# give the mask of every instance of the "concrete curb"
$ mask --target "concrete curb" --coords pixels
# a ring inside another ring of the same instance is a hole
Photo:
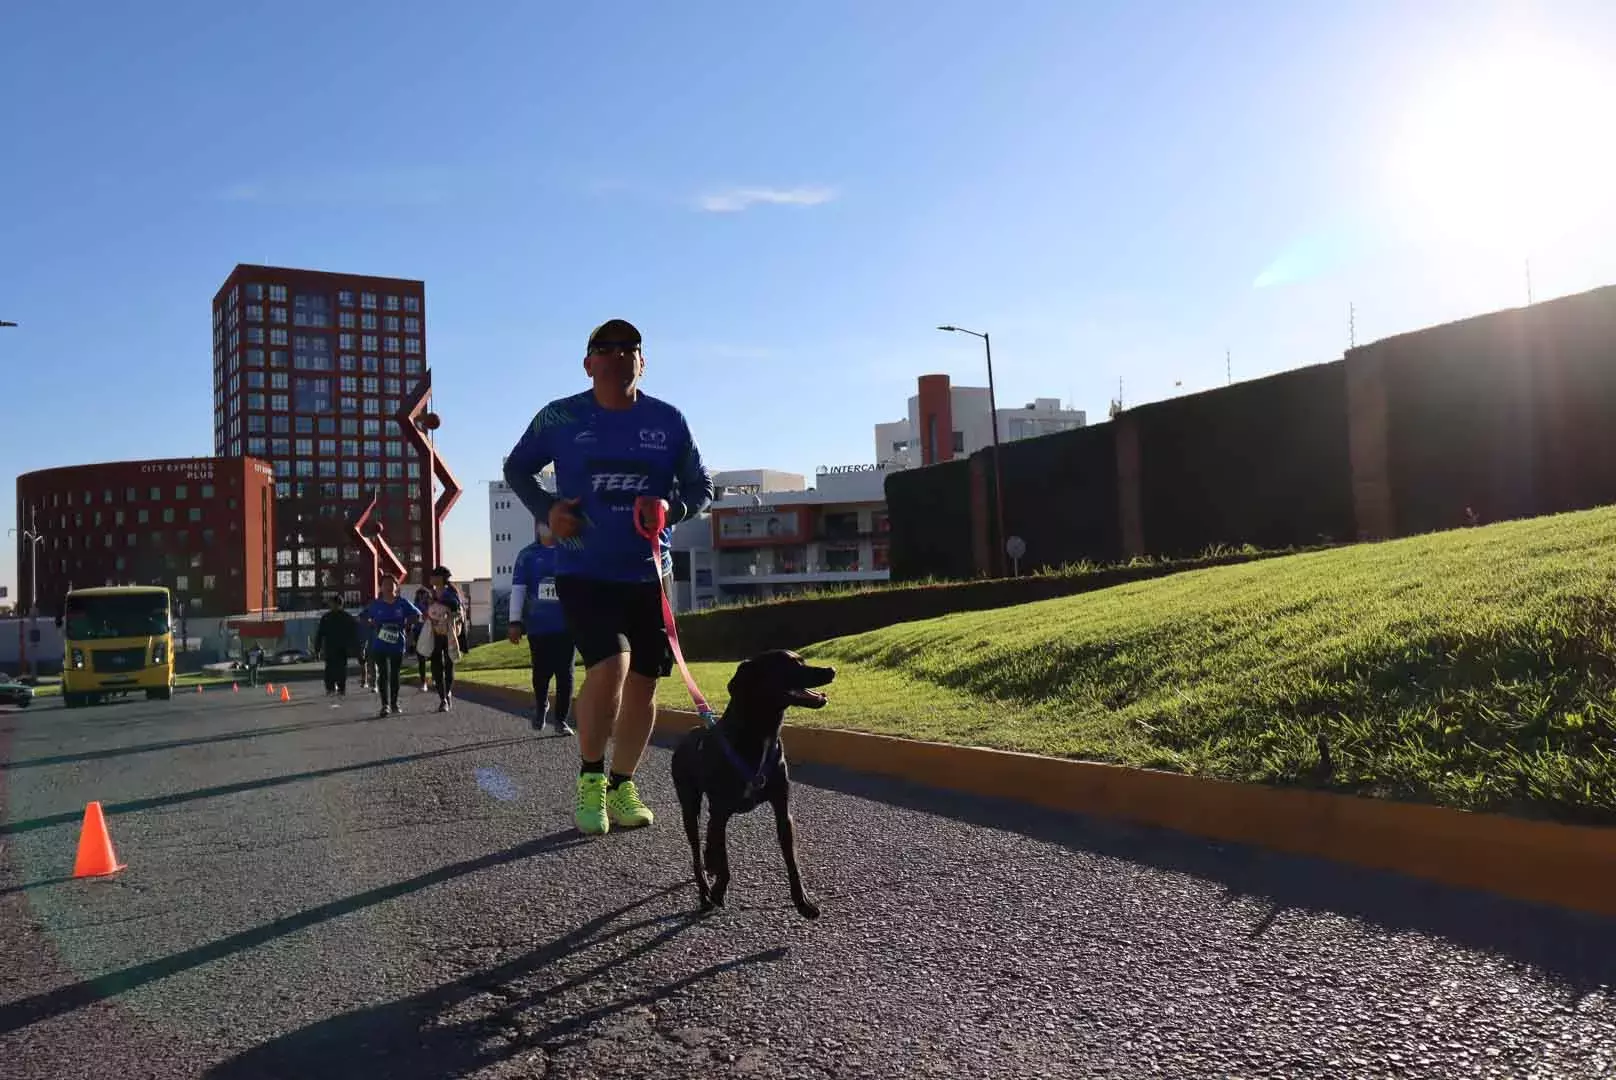
[[[1336,861],[1605,916],[1616,915],[1616,828],[1570,825],[1375,798],[1223,781],[1153,770],[787,724],[788,760],[880,775],[947,790],[1170,829],[1192,835]],[[659,708],[655,734],[660,739],[679,736],[701,722],[694,711]],[[466,682],[490,702],[528,712],[532,707],[532,692]]]

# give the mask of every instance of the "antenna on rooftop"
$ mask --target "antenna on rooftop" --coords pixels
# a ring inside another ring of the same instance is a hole
[[[1232,350],[1226,347],[1226,380],[1228,385],[1232,385]]]
[[[1349,302],[1349,348],[1355,348],[1355,305]]]

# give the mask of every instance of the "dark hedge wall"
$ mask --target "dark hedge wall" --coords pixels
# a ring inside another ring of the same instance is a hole
[[[1388,458],[1396,533],[1408,535],[1463,525],[1468,507],[1484,523],[1616,502],[1616,426],[1609,421],[1616,406],[1616,289],[1602,289],[1524,309],[1504,311],[1391,338],[1370,347],[1382,352],[1388,411]]]
[[[976,576],[972,550],[972,526],[968,459],[890,473],[884,481],[890,527],[890,576],[893,581],[912,581],[926,578],[963,579]]]
[[[1146,405],[1130,411],[1139,433],[1142,531],[1147,554],[1189,556],[1217,543],[1277,548],[1346,541],[1355,536],[1348,440],[1344,363],[1337,360],[1182,398]]]
[[[1116,562],[1121,556],[1114,432],[1109,423],[1002,444],[1006,534],[1020,536],[1028,546],[1020,567],[1023,573],[1085,560],[1099,563]],[[994,513],[992,448],[979,452],[987,480],[989,521]],[[1002,550],[1002,543],[989,528],[995,550]]]

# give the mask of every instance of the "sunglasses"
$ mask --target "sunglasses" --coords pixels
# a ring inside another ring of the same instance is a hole
[[[641,348],[641,343],[636,341],[597,341],[589,347],[590,354],[631,353]]]

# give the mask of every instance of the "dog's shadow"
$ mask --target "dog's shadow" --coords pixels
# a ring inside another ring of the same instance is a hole
[[[711,965],[667,983],[626,994],[580,1013],[551,1008],[553,1002],[581,988],[624,979],[621,969],[667,943],[703,919],[693,911],[621,920],[653,901],[686,888],[683,882],[661,888],[639,900],[596,918],[542,946],[488,970],[479,971],[403,999],[338,1015],[252,1048],[214,1067],[204,1075],[215,1080],[284,1076],[310,1080],[386,1077],[390,1080],[421,1080],[467,1075],[504,1060],[548,1053],[587,1037],[594,1026],[617,1015],[651,1005],[700,982],[741,967],[784,959],[788,950],[779,947]],[[590,949],[601,949],[607,957],[583,972],[545,984],[544,971]],[[659,927],[660,932],[626,949],[620,940]]]

